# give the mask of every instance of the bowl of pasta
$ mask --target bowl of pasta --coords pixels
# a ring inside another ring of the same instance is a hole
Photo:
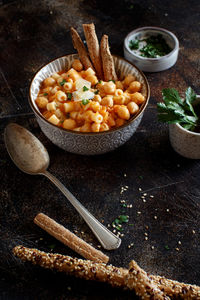
[[[43,132],[54,144],[69,152],[85,155],[92,155],[105,153],[113,150],[125,143],[133,134],[136,130],[141,120],[149,99],[150,93],[149,85],[146,78],[142,72],[131,63],[120,57],[111,54],[108,45],[108,40],[107,36],[103,36],[100,47],[101,55],[101,59],[98,65],[98,57],[88,55],[76,31],[72,28],[72,38],[74,46],[78,51],[78,54],[70,54],[56,59],[45,65],[35,74],[30,85],[29,96],[30,105]],[[95,42],[93,41],[92,45],[93,51]],[[94,59],[90,61],[90,56]],[[94,24],[85,24],[90,26]]]
[[[77,54],[73,54],[58,58],[43,67],[37,72],[32,81],[30,86],[29,103],[44,134],[56,145],[65,150],[73,153],[87,155],[102,154],[113,150],[125,143],[133,134],[136,130],[141,120],[149,99],[150,91],[148,83],[145,77],[141,71],[123,58],[117,56],[113,56],[114,64],[119,78],[116,82],[99,80],[90,68],[85,71],[78,71],[79,60]],[[76,91],[74,85],[78,86]],[[72,66],[75,61],[75,67]]]

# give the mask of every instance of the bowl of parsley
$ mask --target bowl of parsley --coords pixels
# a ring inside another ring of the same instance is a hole
[[[134,30],[127,35],[124,41],[124,54],[125,58],[134,64],[138,67],[143,71],[148,72],[157,72],[165,70],[171,68],[176,62],[178,57],[179,47],[179,42],[176,36],[171,32],[165,29],[157,27],[143,27]]]
[[[170,88],[162,89],[163,101],[157,104],[158,114],[158,120],[162,122],[167,122],[169,125],[169,136],[171,144],[174,150],[181,155],[187,158],[194,159],[200,159],[200,95],[196,95],[196,94],[191,87],[188,87],[185,92],[185,96],[181,97],[176,89]]]

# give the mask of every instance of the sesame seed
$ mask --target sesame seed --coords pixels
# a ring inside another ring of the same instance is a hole
[[[143,199],[143,202],[146,203],[146,199]]]
[[[107,227],[110,227],[110,224],[108,224]]]
[[[145,236],[145,240],[148,240],[148,238],[149,237]]]
[[[129,207],[132,208],[132,204],[130,204]]]
[[[141,187],[140,189],[139,187],[139,191],[142,191]]]
[[[135,244],[133,243],[129,244],[132,246]]]
[[[116,230],[114,228],[113,233],[116,233]]]
[[[169,209],[166,209],[167,212],[169,212]]]
[[[147,196],[147,193],[144,193],[143,196]]]
[[[131,247],[129,244],[128,246],[129,250]]]
[[[66,288],[69,289],[67,290],[71,291],[71,287],[70,286]]]
[[[145,228],[148,229],[149,229],[149,226],[146,225]]]
[[[96,246],[99,248],[101,248],[101,245]]]
[[[139,215],[142,213],[139,211],[136,213]]]
[[[126,185],[125,188],[129,189],[128,188],[130,187]]]
[[[174,249],[177,251],[181,250],[177,247],[177,248]]]
[[[143,234],[146,236],[148,236],[148,233],[146,232]]]
[[[155,221],[157,218],[157,216],[154,216]]]
[[[181,241],[178,241],[178,244],[181,245],[182,244]]]
[[[124,177],[127,177],[127,175],[128,174],[124,173]]]
[[[150,198],[154,198],[154,196],[152,195],[150,195]]]
[[[154,246],[151,246],[152,250],[154,249]]]
[[[195,230],[192,230],[192,233],[195,234],[196,233]]]

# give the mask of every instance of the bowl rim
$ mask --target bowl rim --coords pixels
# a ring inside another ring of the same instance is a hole
[[[125,61],[130,64],[136,69],[137,69],[144,79],[147,90],[147,96],[144,104],[136,115],[135,115],[129,120],[124,124],[122,126],[110,129],[108,131],[94,132],[81,132],[70,130],[60,127],[57,126],[48,121],[44,116],[37,111],[33,104],[33,100],[31,96],[31,91],[34,80],[38,73],[45,67],[51,63],[59,59],[64,58],[68,56],[74,55],[78,55],[77,53],[73,53],[71,54],[67,54],[63,56],[58,57],[41,66],[35,73],[30,83],[29,88],[28,100],[31,107],[36,116],[43,120],[46,123],[62,131],[77,135],[85,136],[86,135],[90,136],[89,135],[93,136],[97,135],[103,135],[101,134],[107,135],[111,133],[112,132],[118,131],[126,127],[135,121],[144,111],[149,101],[150,95],[150,87],[147,79],[143,72],[136,66],[135,65],[124,58],[118,55],[111,55],[114,57],[119,58]]]
[[[171,58],[169,57],[175,53],[175,52],[179,50],[179,43],[178,39],[175,34],[170,31],[166,29],[161,27],[151,26],[147,26],[145,27],[141,27],[134,30],[127,34],[127,35],[124,40],[124,46],[127,51],[132,55],[138,59],[139,59],[145,62],[146,61],[152,61],[150,62],[161,61],[162,59]],[[131,51],[128,45],[128,41],[129,37],[133,35],[135,33],[141,32],[148,30],[153,30],[157,31],[164,32],[169,36],[172,37],[175,43],[175,45],[173,49],[167,54],[163,56],[156,58],[151,58],[143,57]]]

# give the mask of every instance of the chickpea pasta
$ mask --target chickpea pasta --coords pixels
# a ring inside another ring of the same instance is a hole
[[[75,59],[70,69],[61,71],[53,74],[42,82],[37,98],[35,102],[44,118],[56,126],[69,130],[80,132],[96,132],[107,131],[113,128],[119,127],[123,125],[139,111],[140,107],[147,98],[142,93],[142,83],[137,80],[133,75],[129,74],[122,80],[111,80],[107,81],[99,80],[94,70],[90,66],[86,71],[80,59]]]

